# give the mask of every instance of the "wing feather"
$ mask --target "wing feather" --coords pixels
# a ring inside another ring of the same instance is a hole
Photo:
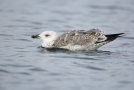
[[[65,33],[58,37],[56,41],[54,42],[53,46],[56,47],[60,47],[70,45],[90,45],[96,43],[94,42],[99,42],[100,39],[101,41],[105,39],[106,38],[104,34],[98,29],[92,29],[87,31],[83,30],[73,30]]]

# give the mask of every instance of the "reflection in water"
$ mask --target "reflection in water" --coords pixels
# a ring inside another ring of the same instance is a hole
[[[39,47],[40,51],[38,51],[45,54],[50,53],[69,53],[67,54],[71,53],[75,53],[74,52],[67,49],[59,48],[47,48]]]
[[[47,48],[37,47],[41,50],[38,51],[44,54],[55,53],[60,53],[73,54],[83,54],[87,56],[96,56],[105,55],[109,55],[112,53],[109,51],[98,50],[90,51],[72,51],[67,49],[59,48]],[[80,57],[78,58],[81,59],[85,59],[81,57]],[[73,57],[76,58],[78,57]],[[86,57],[84,58],[86,59]]]

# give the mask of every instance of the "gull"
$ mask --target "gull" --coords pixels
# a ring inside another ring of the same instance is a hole
[[[90,30],[73,30],[66,32],[62,34],[59,34],[53,31],[45,31],[40,34],[36,35],[32,35],[32,38],[37,38],[42,40],[43,41],[42,46],[42,47],[47,48],[61,48],[73,51],[87,51],[96,50],[100,47],[114,40],[118,37],[119,37],[123,34],[125,33],[108,34],[104,34],[101,30],[97,29],[92,29]]]

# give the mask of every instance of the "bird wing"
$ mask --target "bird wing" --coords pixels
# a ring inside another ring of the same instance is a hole
[[[80,46],[87,45],[91,45],[97,42],[100,42],[106,39],[105,35],[98,29],[92,29],[87,31],[83,30],[74,30],[64,33],[56,39],[53,45],[55,47],[60,47],[70,45],[82,45]]]

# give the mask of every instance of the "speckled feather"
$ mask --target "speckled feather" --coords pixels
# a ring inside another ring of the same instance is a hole
[[[105,35],[98,29],[92,29],[88,31],[82,30],[73,30],[65,33],[58,37],[55,41],[53,45],[55,47],[60,47],[70,45],[79,45],[84,46],[82,45],[87,46],[89,46],[95,43],[100,41],[101,40],[102,41],[106,39]]]

